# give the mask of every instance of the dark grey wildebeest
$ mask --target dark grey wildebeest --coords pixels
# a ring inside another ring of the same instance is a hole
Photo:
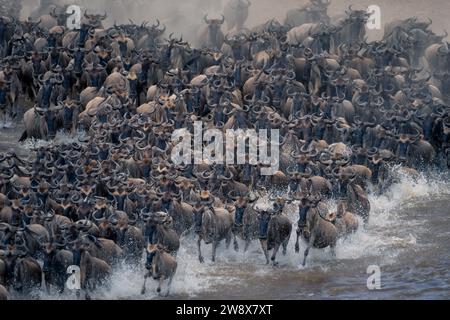
[[[258,209],[255,204],[252,209],[258,212],[259,228],[259,235],[261,243],[266,259],[266,263],[269,264],[269,251],[273,250],[271,258],[273,265],[278,265],[275,258],[281,245],[283,249],[283,254],[286,254],[287,246],[288,245],[292,229],[292,224],[288,217],[280,212],[275,213],[270,210],[266,210]]]

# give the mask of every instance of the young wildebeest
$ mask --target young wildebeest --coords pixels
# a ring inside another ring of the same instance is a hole
[[[261,243],[266,259],[266,263],[269,264],[269,251],[273,249],[273,251],[271,259],[274,266],[278,264],[276,261],[276,255],[281,245],[283,248],[283,253],[285,256],[292,229],[292,224],[288,217],[281,213],[280,211],[276,213],[266,210],[257,209],[254,204],[252,209],[258,212],[259,226],[260,226],[259,235]]]
[[[198,235],[198,240],[197,244],[198,246],[199,260],[202,264],[204,261],[201,251],[201,243],[202,239],[206,244],[212,244],[212,261],[215,262],[216,250],[219,243],[225,238],[227,250],[231,242],[232,236],[233,216],[225,208],[216,208],[212,206],[213,200],[209,200],[209,192],[207,195],[203,190],[201,197],[203,202],[196,202],[194,209],[194,213],[195,231]]]
[[[162,285],[164,280],[168,280],[167,287],[167,292],[165,296],[169,296],[170,287],[177,268],[177,263],[174,257],[170,253],[166,252],[164,247],[159,245],[149,245],[147,250],[149,254],[153,254],[152,264],[151,269],[151,274],[154,279],[159,281],[157,292],[160,293]],[[147,273],[145,276],[142,291],[141,289],[141,294],[145,294],[146,290],[146,281],[150,273]]]
[[[358,220],[355,215],[348,211],[343,212],[339,214],[339,213],[334,212],[327,215],[327,219],[335,225],[338,231],[338,236],[340,237],[344,237],[344,238],[350,234],[356,232],[358,228],[359,224]]]

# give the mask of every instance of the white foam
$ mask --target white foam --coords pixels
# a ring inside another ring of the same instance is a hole
[[[80,139],[84,139],[86,135],[85,131],[76,131],[76,134],[72,135],[65,131],[58,131],[54,139],[52,140],[44,140],[40,139],[30,138],[20,143],[21,147],[27,150],[31,150],[36,149],[40,147],[45,147],[53,145],[66,144],[74,143],[75,142],[79,143]]]
[[[202,244],[202,252],[206,262],[202,264],[198,261],[196,238],[192,233],[181,240],[181,247],[177,255],[178,269],[171,288],[171,295],[178,297],[194,297],[200,293],[209,292],[223,285],[230,286],[242,284],[249,275],[262,279],[266,277],[276,276],[278,271],[285,269],[290,271],[320,270],[325,273],[332,269],[336,261],[352,260],[363,258],[374,258],[383,265],[395,262],[397,256],[402,252],[420,244],[417,239],[417,234],[425,224],[408,216],[408,209],[418,205],[425,199],[444,197],[450,193],[450,185],[445,175],[432,173],[427,175],[422,174],[416,179],[404,176],[381,195],[370,194],[371,211],[369,223],[364,228],[361,220],[359,231],[344,240],[339,240],[336,250],[336,257],[331,256],[329,249],[311,250],[306,268],[299,266],[306,245],[300,240],[300,255],[294,252],[296,223],[298,215],[293,204],[287,214],[293,223],[293,229],[286,256],[282,256],[281,248],[277,257],[280,266],[275,269],[270,265],[266,265],[264,256],[258,241],[252,242],[247,252],[243,253],[244,242],[239,241],[240,251],[235,253],[232,242],[229,250],[225,250],[225,242],[218,247],[215,264],[211,262],[211,245]],[[143,297],[140,293],[143,281],[144,270],[143,261],[137,266],[123,265],[115,269],[111,281],[110,289],[99,289],[92,297],[99,299],[153,299],[158,297],[156,293],[156,281],[149,279],[147,283],[147,292]],[[74,299],[74,294],[54,295],[48,296],[41,294],[41,298],[64,299]],[[271,205],[267,196],[266,196],[259,200],[258,206],[262,208]],[[328,203],[329,209],[335,209],[336,203]]]

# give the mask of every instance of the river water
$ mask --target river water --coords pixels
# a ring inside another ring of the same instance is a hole
[[[242,253],[243,243],[239,242],[242,251],[226,250],[224,242],[218,247],[216,263],[210,261],[211,246],[202,245],[205,263],[198,263],[195,235],[189,235],[181,239],[181,247],[177,257],[178,267],[172,286],[169,299],[450,299],[450,180],[447,174],[431,172],[414,181],[406,177],[402,177],[381,195],[369,195],[372,208],[369,223],[364,227],[361,221],[358,232],[339,242],[336,251],[336,257],[332,257],[329,250],[311,249],[306,267],[300,266],[305,246],[301,241],[300,254],[296,254],[294,250],[297,215],[294,209],[290,210],[289,216],[294,225],[286,256],[278,253],[279,266],[266,265],[264,256],[257,241],[251,244],[246,254]],[[140,295],[144,272],[143,261],[137,266],[124,265],[117,267],[114,271],[109,288],[100,289],[93,295],[93,299],[158,299],[155,282],[148,280],[146,296]],[[0,130],[0,151],[12,149],[24,156],[29,155],[31,147],[47,143],[42,141],[27,141],[19,146],[16,142],[22,131],[20,125],[14,128]],[[380,277],[381,289],[369,290],[367,284],[369,266],[378,266],[381,271]],[[59,295],[39,292],[40,299],[76,299],[75,295],[70,292]],[[56,141],[66,141],[70,138],[58,134]],[[26,299],[30,297],[12,295],[16,299]]]

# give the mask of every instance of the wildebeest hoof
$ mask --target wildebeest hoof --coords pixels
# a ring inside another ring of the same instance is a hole
[[[146,289],[144,287],[141,291],[141,295],[144,295],[146,293]]]
[[[159,286],[156,291],[157,291],[158,295],[161,291],[161,288]]]
[[[204,259],[201,255],[199,258],[199,262],[202,263],[204,263]]]
[[[300,249],[299,251],[299,246],[297,243],[295,246],[295,252],[298,253],[299,253]]]

